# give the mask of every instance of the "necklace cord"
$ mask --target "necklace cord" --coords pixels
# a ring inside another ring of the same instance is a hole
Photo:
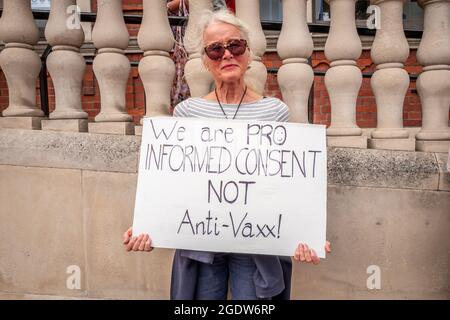
[[[234,120],[235,119],[240,107],[245,96],[247,91],[247,86],[246,86],[243,94],[238,105],[235,113],[232,119]],[[226,119],[229,119],[223,108],[218,96],[217,89],[216,87],[215,89],[215,93],[217,101]]]

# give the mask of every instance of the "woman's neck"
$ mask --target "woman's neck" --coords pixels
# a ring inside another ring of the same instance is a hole
[[[216,85],[217,95],[220,101],[220,102],[230,104],[236,104],[240,102],[245,91],[245,85],[243,81],[239,81],[241,82],[233,83],[216,83]]]

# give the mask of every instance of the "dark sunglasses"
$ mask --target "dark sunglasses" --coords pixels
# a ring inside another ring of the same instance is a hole
[[[238,56],[244,54],[246,50],[247,46],[247,41],[243,39],[234,39],[227,41],[225,45],[219,42],[212,43],[204,48],[205,53],[210,59],[214,60],[218,60],[222,58],[225,54],[225,50],[229,50],[230,53],[234,56]]]

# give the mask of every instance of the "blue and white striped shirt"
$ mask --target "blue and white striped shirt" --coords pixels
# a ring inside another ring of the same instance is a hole
[[[235,118],[237,119],[246,120],[272,121],[287,122],[289,119],[289,109],[287,105],[277,98],[271,97],[266,97],[254,102],[242,103]],[[208,100],[201,98],[190,98],[183,101],[175,107],[173,115],[177,117],[216,118],[225,118],[225,116],[220,108],[219,104],[215,101]],[[222,107],[227,115],[228,119],[232,119],[236,111],[237,104],[228,104],[222,103]]]

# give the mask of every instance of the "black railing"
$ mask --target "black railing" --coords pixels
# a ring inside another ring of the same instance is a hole
[[[40,72],[39,77],[40,93],[41,109],[44,113],[47,118],[49,115],[49,110],[48,91],[47,70],[47,63],[46,65],[47,58],[53,48],[49,44],[44,51],[41,57],[41,61],[42,63]]]

